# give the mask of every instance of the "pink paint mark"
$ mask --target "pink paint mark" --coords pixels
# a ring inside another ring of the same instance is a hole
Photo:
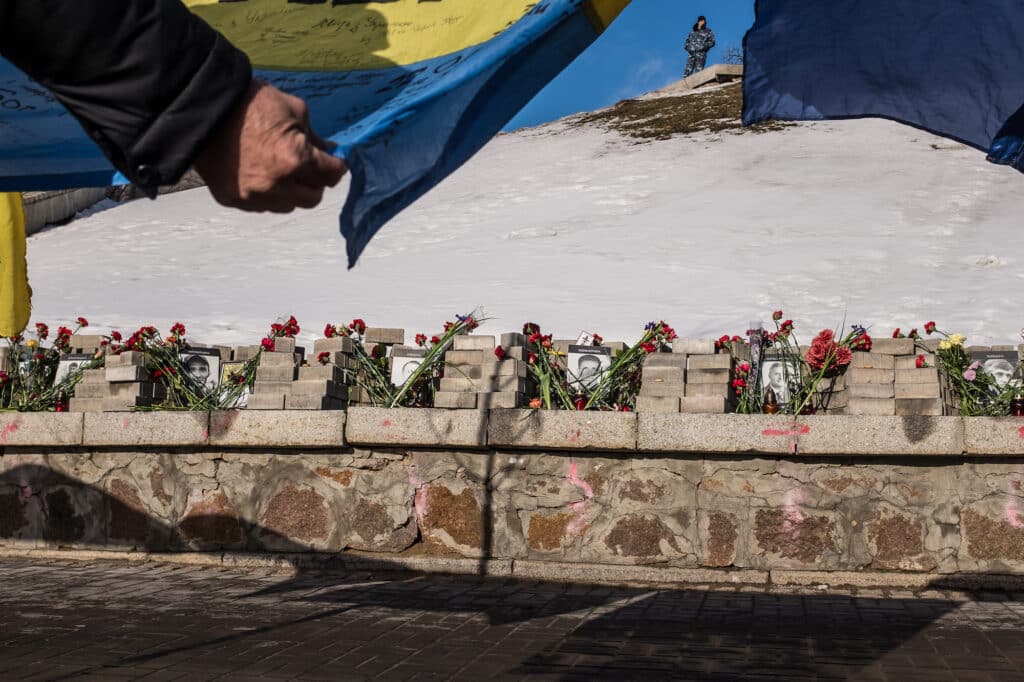
[[[571,535],[579,535],[584,532],[586,525],[584,515],[590,501],[594,495],[592,486],[586,481],[579,476],[577,463],[573,460],[569,466],[567,480],[574,486],[580,489],[584,495],[584,499],[569,504],[568,507],[574,512],[575,516],[566,527],[566,532]]]
[[[581,489],[588,500],[592,498],[594,494],[592,486],[586,481],[578,476],[578,464],[574,461],[570,463],[568,477],[569,482],[573,485]]]
[[[383,427],[387,428],[392,426],[392,424],[391,420],[387,419],[385,419],[382,423]]]
[[[130,419],[126,417],[123,421],[122,424],[122,428],[126,428],[125,429],[129,428],[130,424]]]
[[[803,522],[804,516],[799,506],[805,501],[805,493],[800,489],[794,489],[786,492],[783,499],[783,531],[792,531]]]
[[[578,430],[574,433],[570,433],[567,437],[568,442],[574,444],[578,443],[581,438],[581,432],[582,431]]]
[[[209,438],[209,431],[204,429],[201,435],[202,440],[208,440]]]
[[[1021,520],[1016,500],[1012,499],[1007,503],[1005,512],[1006,516],[1006,520],[1009,525],[1014,528],[1020,530],[1024,529],[1024,521]]]
[[[1,432],[0,430],[0,442],[7,443],[9,435],[16,433],[20,427],[20,420],[17,420],[5,426]]]
[[[1024,427],[1021,427],[1019,430],[1019,435],[1021,439],[1024,439]]]

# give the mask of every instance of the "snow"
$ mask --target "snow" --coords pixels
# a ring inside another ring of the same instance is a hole
[[[940,328],[965,333],[973,343],[1019,343],[1024,312],[1019,300],[1024,282],[1024,234],[1017,225],[1024,210],[1024,176],[986,162],[981,152],[884,120],[800,124],[777,132],[704,134],[639,145],[615,133],[562,122],[498,137],[469,164],[389,225],[371,243],[356,270],[347,271],[336,219],[347,187],[334,189],[318,209],[283,216],[243,214],[217,206],[203,189],[109,207],[29,238],[29,261],[36,319],[56,324],[85,314],[96,328],[130,330],[150,322],[166,332],[174,321],[184,321],[194,342],[254,344],[278,316],[297,315],[306,341],[319,336],[325,322],[363,317],[371,326],[404,326],[409,340],[415,332],[436,333],[444,321],[481,305],[492,319],[480,332],[512,331],[531,320],[563,339],[586,329],[612,340],[634,341],[648,321],[665,318],[685,337],[712,337],[744,331],[750,320],[766,320],[779,307],[796,320],[804,342],[821,328],[860,322],[882,336],[935,319]]]

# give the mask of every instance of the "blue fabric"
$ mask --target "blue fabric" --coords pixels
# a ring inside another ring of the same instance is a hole
[[[340,217],[341,232],[346,237],[349,266],[353,266],[368,243],[384,224],[458,168],[489,141],[542,88],[597,38],[598,30],[584,12],[585,0],[542,0],[520,20],[490,40],[472,48],[408,66],[344,72],[300,72],[260,71],[256,75],[308,101],[314,127],[339,145],[337,153],[347,160],[352,176],[351,191]],[[49,95],[6,61],[0,59],[0,180],[0,191],[21,191],[107,185],[122,181],[72,116]]]
[[[779,0],[758,0],[755,22],[745,41],[744,125],[766,120],[816,120],[874,116],[895,120],[960,141],[989,153],[989,160],[1024,170],[1024,4],[1018,0]]]

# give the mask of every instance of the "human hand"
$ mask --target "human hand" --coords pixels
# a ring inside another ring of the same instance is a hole
[[[204,180],[216,201],[223,205],[248,211],[286,213],[298,208],[312,208],[320,203],[325,188],[337,185],[347,170],[346,162],[328,153],[334,146],[319,137],[311,128],[307,106],[301,99],[287,94],[263,82],[254,80],[245,100],[214,132],[197,159],[195,169]]]

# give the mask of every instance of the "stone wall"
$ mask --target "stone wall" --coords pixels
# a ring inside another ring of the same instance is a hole
[[[759,416],[495,411],[386,410],[354,407],[348,414],[323,412],[70,414],[0,415],[0,545],[7,549],[79,549],[151,552],[368,552],[386,561],[417,555],[610,565],[769,570],[1024,573],[1024,419],[813,417],[794,422]]]

